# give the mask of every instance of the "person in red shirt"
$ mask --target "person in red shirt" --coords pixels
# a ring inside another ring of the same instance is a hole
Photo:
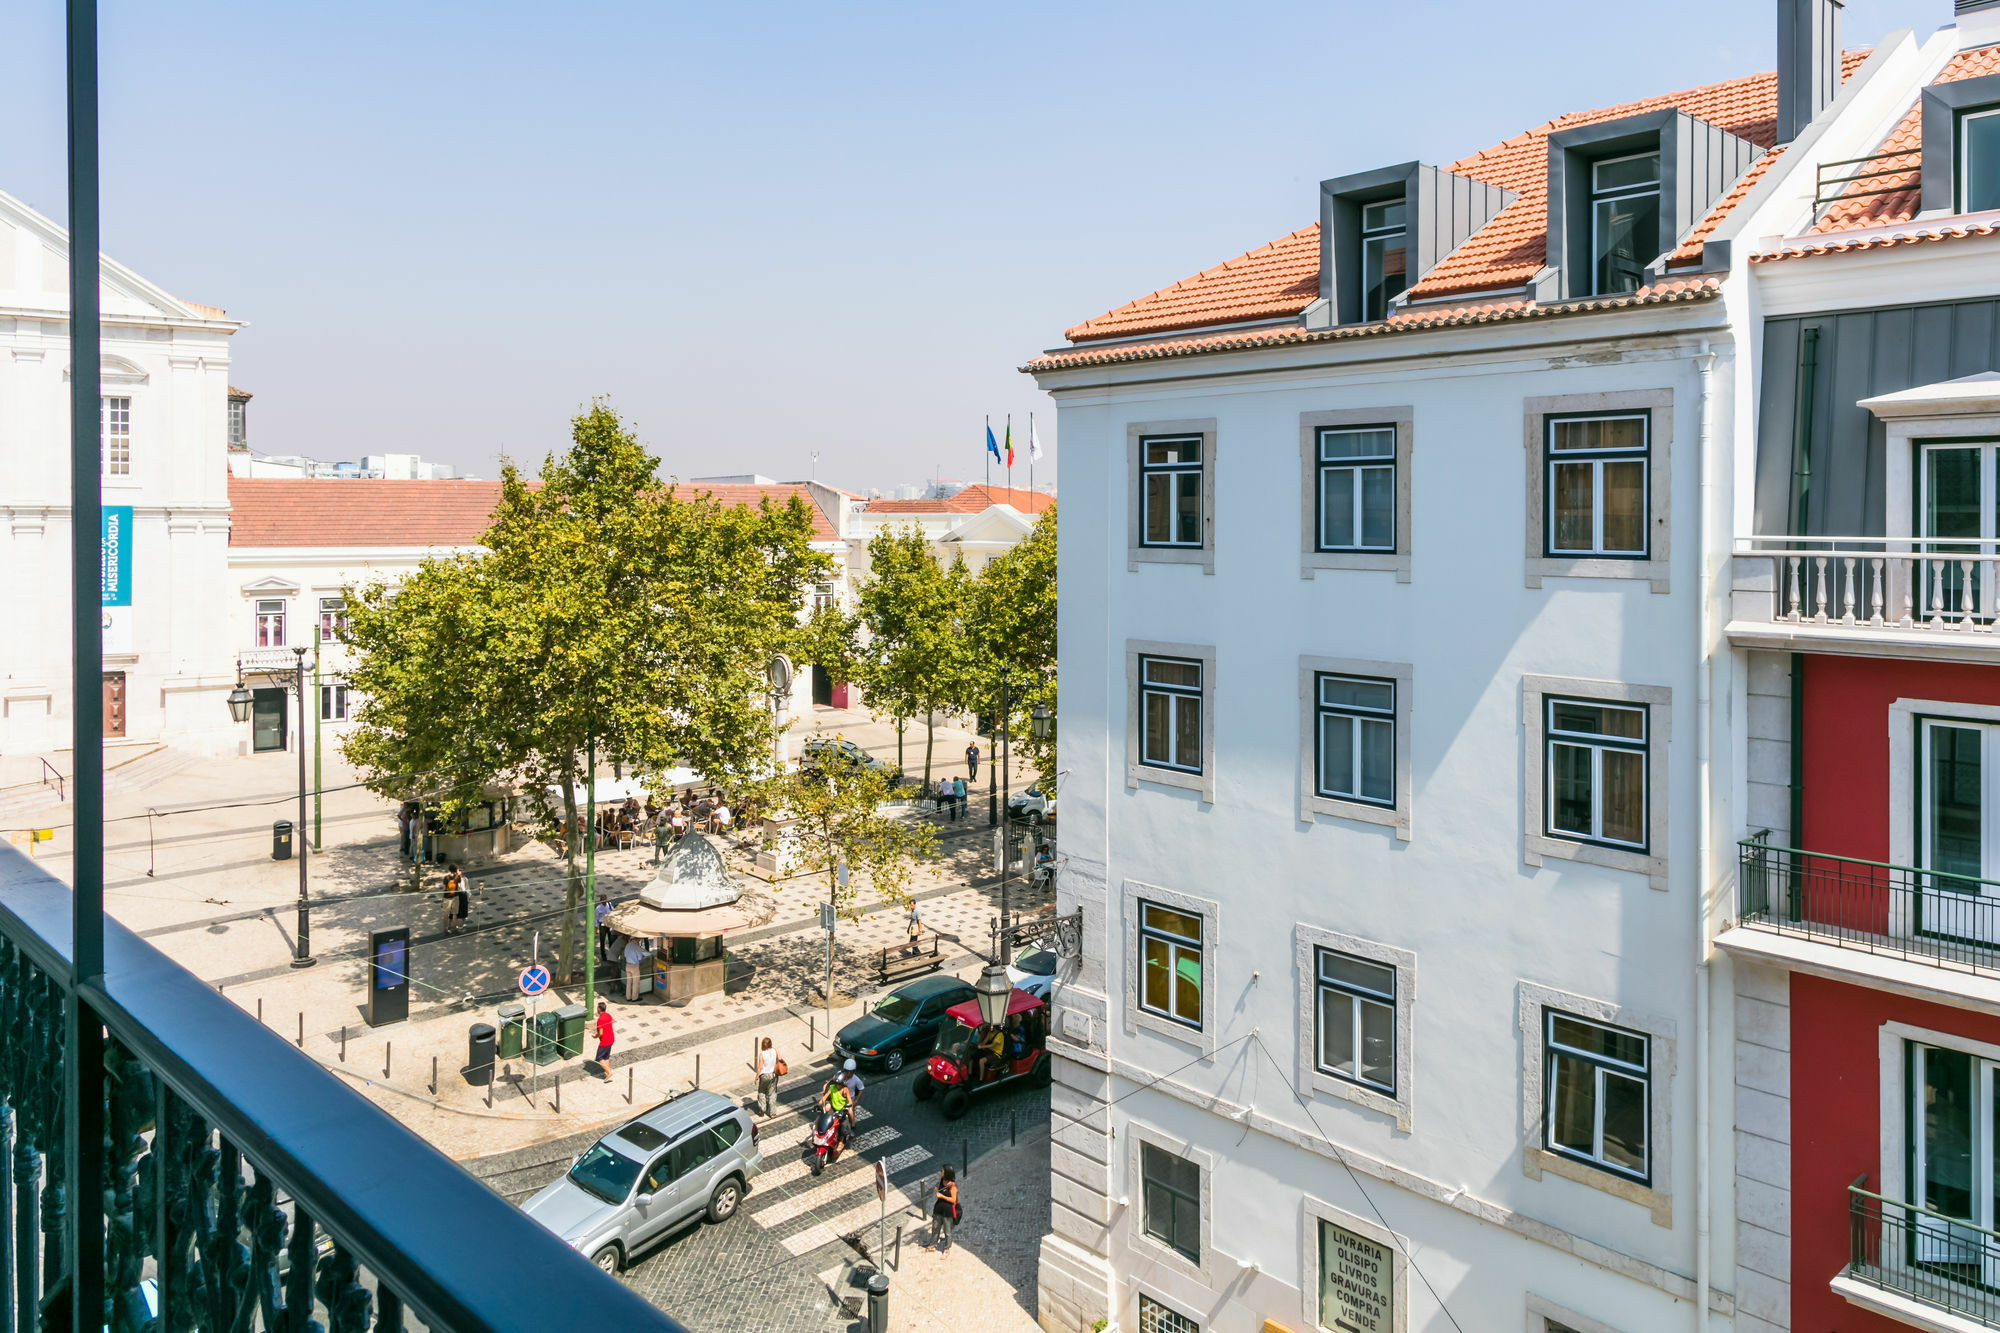
[[[615,1039],[613,1023],[605,1002],[600,999],[598,1003],[595,1024],[597,1041],[596,1062],[601,1077],[609,1081],[609,1059]]]

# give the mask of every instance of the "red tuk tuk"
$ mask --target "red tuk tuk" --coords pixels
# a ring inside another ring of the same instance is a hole
[[[1052,1075],[1051,1059],[1046,1050],[1047,1008],[1045,1000],[1017,988],[1011,992],[1005,1019],[997,1028],[984,1023],[976,1000],[964,1002],[946,1011],[956,1024],[940,1036],[938,1047],[916,1077],[912,1092],[920,1102],[936,1095],[947,1120],[963,1116],[973,1095],[1031,1080],[1046,1084]],[[1001,1045],[997,1057],[989,1045],[997,1031]]]

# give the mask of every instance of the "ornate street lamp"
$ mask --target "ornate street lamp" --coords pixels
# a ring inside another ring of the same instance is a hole
[[[1005,966],[996,962],[986,966],[975,984],[978,1005],[983,1021],[989,1026],[1001,1026],[1005,1020],[1013,987]]]
[[[249,720],[253,704],[253,696],[247,688],[241,674],[235,687],[227,697],[227,703],[233,719],[236,723],[241,724]]]
[[[1031,723],[1033,735],[1038,742],[1046,740],[1048,735],[1052,716],[1045,703],[1039,702],[1034,707],[1031,714]]]

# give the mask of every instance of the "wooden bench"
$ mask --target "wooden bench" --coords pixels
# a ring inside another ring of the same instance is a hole
[[[920,945],[917,952],[911,953],[908,945],[887,947],[881,951],[876,970],[879,983],[885,986],[935,972],[941,968],[943,961],[939,951],[939,939],[933,932],[927,952]]]

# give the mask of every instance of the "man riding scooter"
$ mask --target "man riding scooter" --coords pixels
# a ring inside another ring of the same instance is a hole
[[[863,1085],[852,1059],[824,1086],[816,1101],[818,1115],[812,1135],[815,1158],[812,1171],[816,1176],[825,1166],[837,1161],[839,1155],[853,1140],[854,1109]]]

